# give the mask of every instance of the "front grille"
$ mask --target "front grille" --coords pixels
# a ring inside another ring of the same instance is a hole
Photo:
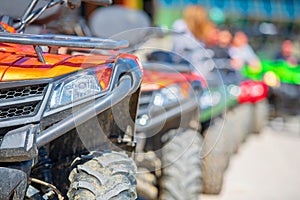
[[[38,106],[39,102],[38,101],[36,102],[30,102],[26,104],[17,105],[5,107],[0,107],[0,119],[7,119],[17,117],[25,117],[32,116],[36,114],[38,110]]]
[[[0,89],[0,100],[4,100],[17,98],[24,97],[30,97],[38,95],[42,95],[47,85],[48,84],[38,84],[40,85],[27,86],[23,86],[19,87],[11,88]]]
[[[34,84],[28,85],[23,86],[13,87],[7,88],[7,87],[0,89],[0,121],[10,120],[18,118],[31,117],[37,114],[41,104],[47,88],[47,84]],[[1,82],[0,85],[1,88]]]

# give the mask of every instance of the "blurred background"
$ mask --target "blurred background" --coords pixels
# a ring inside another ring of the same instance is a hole
[[[209,13],[210,17],[219,27],[228,29],[233,32],[239,30],[243,30],[248,36],[250,41],[249,42],[260,57],[265,59],[269,59],[274,57],[280,47],[282,42],[287,39],[291,39],[295,46],[295,54],[299,60],[300,56],[299,45],[300,13],[296,11],[300,10],[300,2],[295,0],[227,0],[223,1],[215,0],[116,0],[114,4],[119,4],[129,8],[144,10],[151,18],[153,25],[171,28],[174,21],[182,17],[182,12],[185,7],[192,4],[200,5],[206,8]]]

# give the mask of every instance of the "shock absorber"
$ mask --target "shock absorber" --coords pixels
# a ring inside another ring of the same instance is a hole
[[[26,193],[29,195],[30,199],[36,199],[36,197],[38,197],[37,199],[56,199],[63,200],[64,198],[62,194],[53,184],[52,174],[51,172],[53,164],[52,161],[49,156],[49,152],[46,147],[41,147],[39,150],[39,155],[37,165],[36,164],[32,170],[31,176],[29,179],[31,183],[31,189],[33,186],[33,190],[28,190],[31,191]]]
[[[49,159],[48,151],[46,151],[45,147],[42,147],[39,151],[40,158],[38,159],[40,159],[39,164],[40,162],[43,167],[41,169],[42,174],[44,179],[43,180],[48,183],[52,184],[53,180],[52,182],[52,176],[51,172],[52,162],[50,158]]]
[[[52,175],[51,173],[52,161],[49,157],[49,154],[45,147],[41,147],[39,150],[39,155],[37,165],[35,166],[34,167],[31,174],[32,176],[41,180],[48,183],[53,184]],[[46,192],[50,188],[42,186],[40,187],[41,191]]]

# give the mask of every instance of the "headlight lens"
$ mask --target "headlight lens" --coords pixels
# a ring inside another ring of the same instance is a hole
[[[200,108],[204,109],[208,109],[207,108],[215,106],[220,103],[221,99],[221,94],[219,92],[215,91],[205,91],[201,96],[199,102],[200,104]]]
[[[252,87],[251,92],[252,96],[256,97],[260,96],[264,94],[264,87],[261,85],[257,84],[253,86]]]
[[[227,89],[230,95],[235,98],[239,96],[241,93],[241,88],[239,86],[231,84],[232,85],[227,86]]]
[[[54,109],[59,107],[73,103],[87,97],[91,97],[94,95],[98,94],[106,89],[107,89],[110,77],[111,68],[106,68],[96,71],[92,70],[79,73],[58,81],[55,85],[50,98],[50,109]],[[109,70],[109,73],[106,71]]]
[[[266,72],[263,78],[263,79],[266,84],[267,85],[271,87],[280,87],[280,82],[277,76],[274,72],[270,71]]]
[[[159,106],[163,106],[171,104],[177,102],[184,97],[182,95],[180,89],[180,88],[178,85],[173,85],[162,89],[155,95],[154,100],[154,105]]]

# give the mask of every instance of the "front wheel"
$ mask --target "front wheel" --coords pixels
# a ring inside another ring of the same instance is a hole
[[[160,200],[197,200],[201,191],[201,158],[200,153],[202,145],[202,136],[196,131],[190,129],[186,130],[178,129],[180,130],[171,130],[168,134],[168,142],[163,148],[162,157],[163,173],[161,179],[160,190]]]
[[[74,163],[79,163],[75,167],[71,172],[69,176],[70,183],[70,187],[68,192],[68,196],[70,200],[87,200],[85,199],[93,200],[97,199],[114,200],[132,200],[137,198],[136,189],[136,167],[134,161],[125,154],[117,152],[94,152],[85,157],[75,159]]]
[[[227,121],[226,121],[223,130],[223,119],[219,118],[214,121],[214,125],[210,126],[204,133],[204,138],[202,154],[203,154],[202,165],[202,185],[203,183],[202,193],[209,194],[219,194],[222,188],[224,172],[229,164],[231,151],[234,149],[230,146],[237,146],[237,132],[235,131],[231,132],[234,123],[230,118],[234,118],[235,113],[230,112],[227,117]]]

